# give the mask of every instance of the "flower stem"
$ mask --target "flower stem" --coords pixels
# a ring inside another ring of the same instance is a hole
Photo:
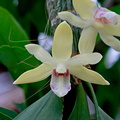
[[[95,110],[96,120],[101,120],[99,110],[99,108],[96,96],[93,88],[91,84],[89,83],[87,83],[88,87],[89,88],[93,99]]]

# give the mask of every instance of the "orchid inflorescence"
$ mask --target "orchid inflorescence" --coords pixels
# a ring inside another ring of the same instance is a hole
[[[59,17],[62,19],[68,21],[64,21],[58,25],[54,34],[52,49],[52,55],[51,55],[45,50],[40,46],[36,44],[29,44],[25,46],[29,53],[33,55],[39,60],[44,63],[41,64],[41,65],[34,69],[28,71],[22,74],[14,83],[14,84],[18,84],[35,82],[43,80],[49,76],[51,75],[51,79],[50,86],[52,90],[57,96],[62,97],[66,95],[71,89],[70,74],[81,80],[92,83],[104,85],[109,85],[109,82],[108,82],[98,73],[83,66],[90,64],[91,65],[98,63],[101,60],[102,56],[100,53],[94,52],[92,51],[94,50],[97,33],[99,33],[102,40],[108,45],[112,47],[116,50],[120,51],[120,41],[116,38],[111,35],[113,35],[120,36],[119,30],[120,25],[119,20],[119,15],[104,8],[100,7],[98,7],[96,3],[90,0],[73,0],[73,5],[79,16],[77,16],[71,13],[66,11],[62,12],[59,13]],[[71,29],[68,23],[67,22],[71,24],[78,27],[83,28],[79,42],[78,46],[80,54],[71,57],[72,53],[73,34]]]
[[[119,15],[114,12],[108,10],[108,9],[101,7],[98,6],[94,1],[90,0],[72,0],[74,8],[79,15],[80,16],[77,16],[69,12],[65,11],[58,13],[59,17],[64,20],[65,20],[71,24],[75,26],[79,27],[83,29],[79,42],[79,50],[82,54],[83,53],[89,52],[87,53],[93,52],[95,45],[97,34],[99,33],[101,40],[103,40],[104,43],[118,51],[120,51],[120,41],[115,37],[112,35],[119,36],[120,36],[120,15]]]

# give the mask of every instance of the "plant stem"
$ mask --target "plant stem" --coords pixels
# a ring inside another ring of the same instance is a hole
[[[99,108],[96,96],[93,88],[91,84],[92,83],[87,83],[88,86],[90,90],[93,100],[95,108],[96,120],[101,120],[99,110]]]

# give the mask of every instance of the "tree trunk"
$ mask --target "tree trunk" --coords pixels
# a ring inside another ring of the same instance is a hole
[[[58,12],[65,11],[69,11],[75,14],[76,14],[72,5],[72,0],[46,0],[46,5],[48,13],[50,24],[51,22],[51,32],[54,33],[56,28],[60,22],[61,22],[63,21],[59,18],[58,13]],[[80,31],[80,27],[79,29],[75,27],[70,25],[73,31],[74,40],[73,45],[73,53],[77,53],[78,51],[78,43]]]

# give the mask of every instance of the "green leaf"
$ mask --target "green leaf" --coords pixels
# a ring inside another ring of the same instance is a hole
[[[0,0],[0,6],[5,7],[3,8],[9,9],[7,10],[13,13],[16,13],[17,12],[16,7],[13,3],[14,0],[8,0],[10,1],[4,0]],[[8,4],[9,4],[9,5],[8,6]]]
[[[19,24],[14,18],[8,11],[1,7],[0,8],[0,41],[0,62],[6,66],[10,72],[14,79],[15,79],[21,74],[27,70],[31,69],[38,66],[41,63],[33,57],[30,57],[30,55],[24,47],[25,45],[30,43],[29,38],[26,33]],[[18,64],[22,61],[25,61],[20,64]],[[28,58],[30,59],[27,59]],[[28,60],[25,60],[26,59]],[[26,63],[28,64],[25,64]],[[31,65],[28,65],[29,64]]]
[[[0,120],[12,120],[12,118],[0,112]]]
[[[24,103],[16,103],[17,109],[21,112],[26,108],[26,104]]]
[[[37,60],[34,56],[31,56],[25,48],[25,45],[30,43],[29,38],[26,33],[23,29],[10,13],[5,9],[1,7],[0,8],[0,62],[7,67],[8,71],[9,71],[13,78],[13,79],[17,79],[20,75],[26,71],[34,68],[41,64],[41,62]],[[27,85],[22,85],[20,86],[24,87],[26,98],[30,95],[30,97],[32,93],[28,91],[31,90],[31,84],[25,84]],[[32,89],[33,95],[38,89],[42,87],[43,83],[42,82],[40,83],[41,82],[37,83],[39,87],[36,88],[36,85],[34,84],[32,84]],[[43,93],[45,92],[41,91],[41,96],[45,94]],[[40,94],[35,95],[38,96],[37,98],[39,98],[39,95]]]
[[[0,113],[4,114],[12,118],[16,117],[16,116],[19,114],[11,110],[0,107]]]
[[[45,95],[45,96],[38,100],[22,112],[15,118],[13,119],[16,120],[48,120],[46,119],[53,120],[61,120],[62,118],[62,99],[58,97],[51,91],[50,92]]]
[[[99,106],[99,112],[101,120],[114,120],[108,115],[107,115]]]
[[[80,83],[77,87],[77,95],[75,105],[71,114],[69,118],[69,120],[90,120],[90,116],[88,106],[86,95],[86,94],[82,85],[82,83]]]

